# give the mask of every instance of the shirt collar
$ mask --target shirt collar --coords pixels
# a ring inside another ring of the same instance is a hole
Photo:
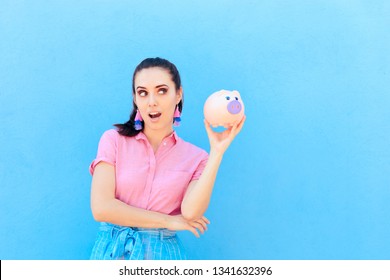
[[[172,133],[163,139],[163,141],[167,139],[173,139],[175,145],[179,139],[178,135],[177,135],[176,131],[173,131]],[[138,140],[142,139],[148,141],[148,140],[144,133],[143,132],[139,132],[135,137],[136,140]]]
[[[139,132],[135,137],[136,140],[141,140],[139,139],[147,140],[147,139],[144,133],[143,132]]]
[[[177,135],[176,131],[172,131],[174,132],[167,137],[172,137],[174,139],[174,143],[177,143],[179,139],[178,135]]]

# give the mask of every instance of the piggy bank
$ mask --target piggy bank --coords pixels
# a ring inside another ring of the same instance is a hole
[[[232,126],[241,120],[244,114],[244,105],[241,99],[240,93],[235,90],[231,91],[225,90],[220,90],[210,95],[207,99],[204,105],[204,115],[206,120],[214,127],[222,126],[226,128]]]

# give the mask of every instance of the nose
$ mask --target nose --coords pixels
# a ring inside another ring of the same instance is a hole
[[[241,112],[242,108],[242,106],[240,102],[236,100],[232,100],[234,101],[230,101],[227,106],[228,112],[232,114],[237,114]]]
[[[156,97],[152,94],[149,94],[148,97],[149,97],[148,100],[148,105],[151,106],[155,106],[157,103]]]

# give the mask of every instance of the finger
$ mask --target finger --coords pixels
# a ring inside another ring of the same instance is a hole
[[[190,225],[187,230],[188,230],[194,234],[198,239],[200,236],[196,229]]]
[[[207,219],[204,215],[202,218],[202,219],[206,224],[210,224],[211,223],[208,218]]]
[[[206,231],[208,228],[206,221],[204,221],[201,217],[200,219],[196,221],[196,222],[202,226],[203,231]]]
[[[209,221],[206,219],[206,220],[202,217],[200,220],[202,224],[206,231],[208,228]]]
[[[204,226],[200,223],[198,221],[194,221],[190,223],[190,225],[197,229],[203,234],[205,230]]]
[[[211,130],[210,124],[205,118],[204,120],[204,124],[208,135],[210,135],[212,132],[212,128]]]
[[[207,224],[211,224],[210,223],[209,219],[204,216],[202,218]]]
[[[239,123],[238,129],[242,130],[240,129],[242,128],[244,124],[246,119],[246,115],[245,114]]]
[[[203,233],[208,229],[207,224],[201,219],[200,218],[197,222],[200,224],[203,230]]]
[[[199,220],[195,221],[198,225],[198,229],[203,231],[202,232],[203,234],[208,228],[207,223],[201,218]],[[200,227],[202,228],[199,228]]]
[[[241,130],[245,121],[246,117],[245,115],[244,115],[241,120],[232,127],[232,135],[236,136]]]
[[[236,123],[227,130],[225,131],[226,135],[226,137],[231,143],[235,137],[237,133],[236,132],[237,126],[238,124]]]
[[[230,134],[231,135],[235,135],[236,133],[237,128],[239,124],[238,122],[234,124],[231,129]]]

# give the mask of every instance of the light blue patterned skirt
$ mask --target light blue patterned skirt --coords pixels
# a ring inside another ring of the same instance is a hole
[[[184,248],[175,231],[165,229],[145,228],[128,227],[120,226],[108,223],[102,222],[100,226],[97,238],[90,257],[91,260],[116,260],[120,259],[129,260],[183,260],[187,259]]]

